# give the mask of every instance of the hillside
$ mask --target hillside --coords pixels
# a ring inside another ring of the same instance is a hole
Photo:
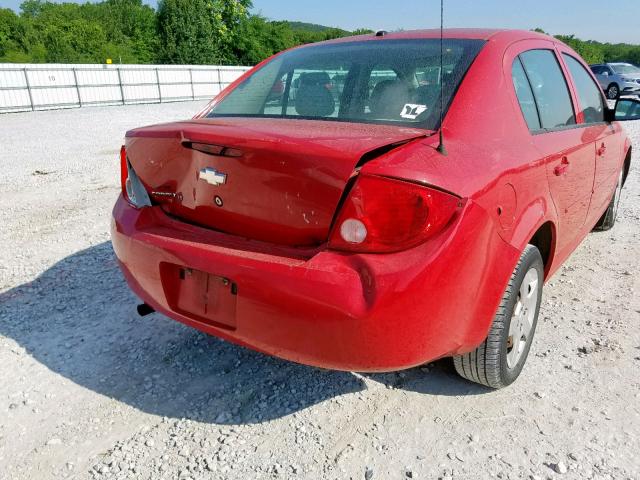
[[[299,30],[313,32],[322,32],[338,30],[342,31],[346,34],[350,34],[351,32],[339,28],[316,24],[296,21],[283,21],[282,23],[288,24],[292,30]]]

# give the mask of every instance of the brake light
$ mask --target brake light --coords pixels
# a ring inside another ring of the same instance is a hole
[[[374,176],[361,176],[353,187],[339,214],[330,236],[329,247],[338,250],[367,253],[385,253],[401,251],[417,246],[443,229],[448,223],[457,209],[459,198],[437,190],[404,181]]]
[[[130,200],[127,191],[128,169],[128,163],[126,149],[125,145],[122,145],[120,151],[121,180],[121,185],[122,193],[125,199],[130,202]]]
[[[151,202],[148,194],[140,180],[130,164],[127,155],[126,148],[123,144],[120,151],[121,175],[121,188],[123,196],[127,202],[136,208],[141,208],[151,206]]]

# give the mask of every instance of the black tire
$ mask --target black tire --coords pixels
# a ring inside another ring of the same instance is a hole
[[[607,98],[610,100],[617,100],[620,94],[620,90],[618,85],[614,83],[614,84],[609,85],[609,86],[606,91]]]
[[[544,264],[539,250],[534,246],[528,245],[523,252],[513,273],[494,318],[488,337],[476,350],[453,358],[455,368],[458,374],[468,380],[496,389],[508,386],[518,378],[526,361],[533,339],[537,323],[542,294],[542,287],[544,279]],[[537,281],[536,292],[532,295],[530,301],[535,298],[535,308],[528,311],[533,313],[531,320],[531,327],[526,336],[518,339],[518,352],[517,357],[511,357],[514,346],[513,334],[510,336],[511,323],[519,320],[514,316],[517,304],[522,308],[521,295],[521,290],[529,288],[523,284],[526,276],[530,280],[537,273]],[[514,358],[514,365],[509,365],[508,357]]]
[[[624,181],[624,173],[621,171],[619,178],[614,194],[607,209],[594,228],[594,231],[607,231],[612,229],[616,222],[618,214],[621,194]]]

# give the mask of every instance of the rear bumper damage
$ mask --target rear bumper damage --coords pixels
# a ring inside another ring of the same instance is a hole
[[[346,371],[391,371],[412,367],[434,359],[471,350],[484,340],[501,296],[518,254],[494,233],[484,211],[475,204],[468,204],[458,219],[437,239],[405,252],[385,255],[353,255],[322,250],[297,254],[267,247],[174,220],[156,207],[137,210],[120,197],[114,209],[111,229],[113,246],[126,280],[135,293],[155,310],[194,328],[250,348],[299,363]],[[461,232],[462,224],[473,226]]]

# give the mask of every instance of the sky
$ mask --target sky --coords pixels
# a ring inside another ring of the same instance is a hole
[[[531,29],[539,27],[552,34],[573,34],[584,40],[595,40],[614,43],[621,42],[640,44],[640,2],[636,0],[617,0],[611,4],[598,0],[445,0],[445,27],[474,27]],[[439,26],[439,0],[407,0],[385,1],[357,0],[253,0],[253,11],[274,20],[294,20],[338,27],[348,30],[363,28],[393,30],[402,29],[431,28]],[[0,0],[0,6],[18,10],[21,0]],[[156,0],[144,0],[155,7]],[[615,5],[614,10],[608,7]]]

